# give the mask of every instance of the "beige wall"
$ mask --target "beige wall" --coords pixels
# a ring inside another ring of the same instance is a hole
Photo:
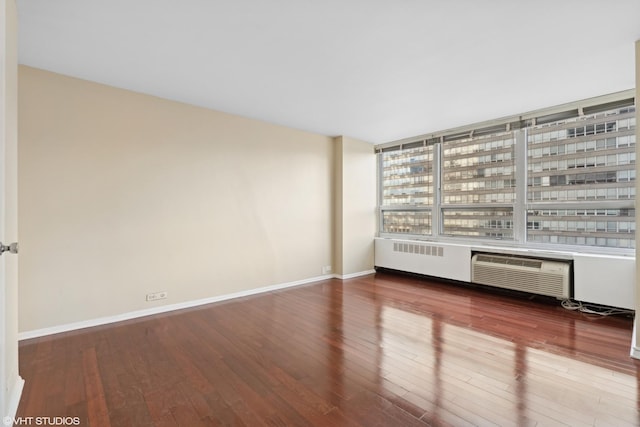
[[[374,266],[374,253],[373,248],[376,229],[376,168],[374,148],[371,144],[346,137],[336,137],[335,142],[336,171],[335,176],[335,202],[336,208],[334,252],[335,272],[340,275],[346,276],[371,270]]]
[[[17,18],[15,0],[1,0],[0,5],[0,128],[0,147],[5,149],[0,155],[3,159],[0,163],[0,168],[3,197],[0,201],[5,201],[0,216],[0,240],[5,244],[16,241],[18,236],[17,221],[17,49]],[[0,377],[1,382],[0,387],[1,416],[14,416],[22,386],[18,371],[18,309],[17,256],[12,254],[4,254],[0,262],[0,296],[1,313],[0,328],[0,341],[2,354],[0,354]]]
[[[173,102],[21,66],[19,83],[20,143],[19,151],[20,233],[21,244],[19,325],[22,332],[141,310],[161,304],[174,304],[321,276],[323,267],[332,263],[333,192],[333,139],[326,137]],[[145,302],[146,293],[168,290],[169,299],[151,303]]]

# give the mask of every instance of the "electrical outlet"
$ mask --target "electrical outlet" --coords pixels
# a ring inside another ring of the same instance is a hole
[[[146,301],[153,301],[162,299],[166,299],[168,295],[168,291],[161,291],[163,292],[150,293],[146,295]]]
[[[327,266],[322,267],[322,274],[326,274],[324,275],[331,273],[332,269],[332,267],[331,265],[327,265]]]

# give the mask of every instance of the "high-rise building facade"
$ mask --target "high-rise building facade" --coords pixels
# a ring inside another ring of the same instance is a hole
[[[454,238],[459,237],[507,240],[522,244],[571,245],[629,249],[635,247],[635,109],[632,98],[622,104],[591,107],[587,113],[578,108],[575,113],[552,114],[477,130],[466,130],[458,134],[444,134],[379,149],[380,187],[380,233],[428,237]]]

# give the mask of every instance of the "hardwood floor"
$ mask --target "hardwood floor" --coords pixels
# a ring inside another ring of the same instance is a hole
[[[633,321],[626,317],[602,317],[564,310],[557,301],[500,294],[458,285],[384,273],[344,281],[332,280],[172,313],[20,342],[20,372],[26,382],[17,417],[76,416],[84,426],[198,426],[202,425],[259,426],[494,426],[640,426],[640,362],[629,357]]]

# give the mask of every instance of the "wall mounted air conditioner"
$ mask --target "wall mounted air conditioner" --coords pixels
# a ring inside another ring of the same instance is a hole
[[[555,297],[561,299],[570,298],[570,263],[561,261],[534,259],[503,255],[478,253],[472,256],[471,267],[471,278],[473,283],[488,285],[508,289]]]

